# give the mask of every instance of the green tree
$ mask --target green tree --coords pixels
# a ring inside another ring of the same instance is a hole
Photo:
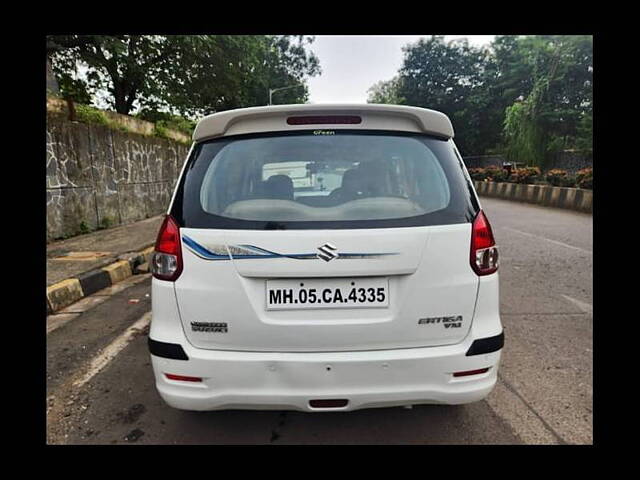
[[[306,50],[306,44],[312,40],[306,37],[272,36],[179,35],[170,36],[146,35],[91,36],[68,35],[48,37],[48,49],[55,74],[67,84],[71,85],[70,78],[93,98],[99,91],[106,91],[111,105],[117,112],[127,114],[137,108],[152,110],[165,109],[170,112],[193,116],[238,107],[265,104],[266,90],[270,84],[285,81],[304,84],[306,76],[319,74],[318,59]],[[306,99],[306,88],[302,88],[291,99],[298,102]],[[86,80],[76,73],[79,67],[86,70]]]
[[[445,42],[443,36],[432,36],[405,47],[403,64],[394,80],[376,83],[369,91],[369,102],[410,104],[443,111],[451,118],[460,149],[466,155],[499,152],[506,152],[512,159],[523,163],[540,164],[557,150],[564,148],[591,148],[592,124],[592,36],[548,36],[497,36],[488,48],[470,47],[466,41]]]
[[[315,76],[321,73],[318,57],[306,50],[306,46],[313,42],[314,37],[294,36],[272,36],[265,38],[256,68],[250,76],[246,77],[247,81],[246,89],[249,93],[249,98],[246,102],[247,106],[254,105],[264,105],[268,103],[268,90],[278,88],[299,85],[299,88],[293,88],[280,91],[273,94],[273,104],[293,104],[307,102],[309,93],[305,80],[306,76]]]
[[[486,147],[485,123],[483,119],[483,100],[480,94],[483,84],[483,78],[488,50],[470,46],[466,39],[446,43],[443,36],[432,36],[405,47],[403,64],[399,72],[399,86],[397,94],[407,104],[441,111],[449,116],[459,139],[459,147],[464,154],[476,153]]]
[[[400,95],[401,83],[401,78],[397,76],[387,81],[380,81],[378,82],[368,89],[368,96],[367,103],[388,104],[402,104],[406,103],[404,98]]]
[[[167,103],[183,114],[198,115],[235,108],[264,105],[268,104],[268,89],[299,85],[300,87],[285,90],[274,94],[274,103],[302,103],[308,99],[308,91],[305,82],[306,77],[320,74],[318,58],[306,50],[306,45],[313,41],[312,37],[295,36],[231,36],[217,39],[188,36],[181,39],[181,55],[186,73],[169,68],[164,69],[170,76],[164,96]],[[213,73],[220,82],[212,82]],[[202,58],[208,59],[203,63]]]
[[[174,50],[173,44],[168,37],[158,36],[128,35],[107,36],[101,35],[68,35],[64,36],[48,36],[48,43],[57,47],[50,51],[54,71],[62,84],[75,84],[78,89],[82,88],[92,98],[98,90],[108,90],[110,104],[119,113],[127,114],[134,108],[134,102],[140,98],[152,97],[158,90],[157,78],[161,71],[161,64],[163,60],[171,57]],[[79,67],[87,70],[86,80],[77,75]]]
[[[531,87],[529,92],[521,96],[519,101],[506,108],[504,127],[505,150],[509,158],[531,165],[544,166],[553,154],[565,148],[590,148],[592,133],[592,76],[593,70],[592,47],[592,36],[540,36],[522,39],[519,48],[521,62],[530,68]]]

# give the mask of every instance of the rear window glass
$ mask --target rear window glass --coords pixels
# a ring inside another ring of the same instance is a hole
[[[455,156],[451,142],[419,135],[337,130],[324,130],[273,135],[228,137],[197,145],[176,198],[176,216],[181,218],[184,226],[220,228],[345,228],[399,226],[430,224],[429,217],[437,223],[457,223],[468,221],[469,213],[475,211],[461,164]]]

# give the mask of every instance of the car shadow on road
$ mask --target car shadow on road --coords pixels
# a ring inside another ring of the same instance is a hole
[[[180,412],[179,422],[193,434],[200,431],[206,437],[217,431],[216,437],[225,437],[230,443],[311,444],[430,444],[519,443],[483,401],[474,404],[454,406],[446,405],[416,405],[411,410],[400,407],[368,409],[346,412],[249,411],[235,410],[204,412]],[[487,425],[485,420],[490,420],[493,425]]]

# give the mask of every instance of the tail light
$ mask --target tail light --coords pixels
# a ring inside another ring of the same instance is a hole
[[[162,280],[175,281],[180,275],[182,271],[182,259],[179,229],[178,225],[173,217],[167,215],[164,220],[158,234],[155,247],[155,251],[152,258],[151,270],[154,277]]]
[[[481,209],[472,223],[472,231],[470,261],[472,269],[480,276],[487,275],[496,272],[498,268],[498,251],[489,222]]]

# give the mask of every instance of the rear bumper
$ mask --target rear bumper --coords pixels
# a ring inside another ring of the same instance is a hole
[[[178,360],[151,355],[157,388],[162,398],[172,407],[188,410],[246,409],[267,409],[313,411],[345,411],[366,408],[421,404],[462,404],[481,400],[489,394],[496,382],[501,350],[467,356],[474,339],[470,336],[464,341],[455,345],[436,347],[354,352],[292,353],[246,352],[204,350],[182,345],[189,360]],[[339,408],[312,408],[308,402],[319,399],[347,399],[347,405]],[[166,379],[165,373],[203,378],[202,382],[186,382]],[[462,377],[453,377],[454,372],[488,368],[486,373]]]

